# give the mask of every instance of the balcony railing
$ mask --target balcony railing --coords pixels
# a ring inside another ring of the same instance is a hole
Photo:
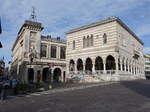
[[[75,76],[80,75],[112,75],[116,74],[116,70],[106,70],[106,72],[103,71],[105,70],[96,70],[95,72],[87,71],[71,71],[70,70],[69,75],[77,75]]]

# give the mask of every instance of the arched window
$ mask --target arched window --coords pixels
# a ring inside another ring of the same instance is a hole
[[[107,42],[107,37],[106,33],[104,33],[103,38],[103,44],[106,44]]]
[[[91,35],[91,46],[93,46],[93,35]]]
[[[85,43],[86,40],[84,35],[83,40],[83,48],[87,47],[85,45],[86,41]]]
[[[75,39],[73,42],[73,51],[75,48]]]
[[[90,39],[88,34],[87,39],[87,47],[89,47],[90,43]]]

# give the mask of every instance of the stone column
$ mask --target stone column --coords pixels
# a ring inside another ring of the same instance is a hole
[[[77,73],[77,64],[75,60],[74,65],[74,72]]]
[[[103,62],[104,72],[105,75],[106,73],[106,62]]]
[[[51,68],[51,83],[53,83],[53,78],[54,72],[54,68]]]
[[[60,58],[60,46],[57,46],[57,54],[56,56],[59,60]]]
[[[130,72],[130,68],[129,67],[130,63],[128,61],[128,74]]]
[[[83,60],[83,73],[85,73],[85,62]]]
[[[36,83],[37,81],[37,69],[36,68],[32,68],[34,69],[34,78],[33,82]]]
[[[135,64],[133,62],[133,75],[135,75]]]
[[[92,73],[95,74],[95,61],[93,61],[92,65],[93,63],[92,69]]]

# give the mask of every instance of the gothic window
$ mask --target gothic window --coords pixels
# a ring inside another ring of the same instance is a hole
[[[84,35],[83,42],[83,48],[87,47],[85,45],[86,41],[85,43],[85,37]]]
[[[87,47],[89,47],[90,43],[90,39],[88,34],[87,39]]]
[[[56,58],[57,48],[56,46],[52,45],[51,48],[51,58]]]
[[[104,33],[103,38],[103,44],[106,44],[107,42],[107,37],[106,33]]]
[[[93,46],[93,35],[91,35],[91,46]]]
[[[73,42],[73,50],[75,50],[75,39]]]
[[[42,44],[41,47],[41,57],[46,57],[47,51],[47,45]]]
[[[83,40],[83,48],[89,47],[93,46],[93,37],[92,33],[89,37],[89,34],[86,38],[84,35]]]
[[[66,52],[66,47],[62,46],[61,48],[60,46],[60,57],[61,59],[65,59],[66,57],[65,58]]]

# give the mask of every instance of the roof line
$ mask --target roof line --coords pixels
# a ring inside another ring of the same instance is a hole
[[[78,28],[73,29],[65,33],[68,34],[69,34],[79,31],[93,27],[97,27],[96,26],[108,23],[115,21],[116,21],[130,33],[133,37],[143,45],[144,45],[144,44],[134,32],[122,21],[117,17],[113,17],[115,16],[111,17],[110,17],[104,20],[96,22],[86,25],[82,26]]]

